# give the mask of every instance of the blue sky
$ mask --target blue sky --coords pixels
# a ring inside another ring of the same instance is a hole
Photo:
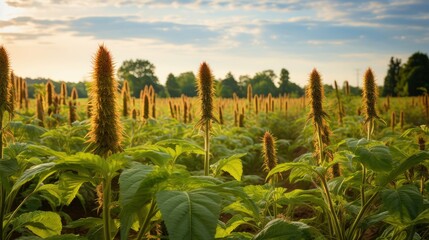
[[[92,58],[99,44],[104,44],[112,52],[117,68],[126,59],[147,59],[156,65],[156,74],[163,84],[170,72],[176,75],[188,71],[196,71],[203,60],[209,63],[216,78],[223,78],[230,70],[238,80],[239,75],[251,75],[270,68],[278,74],[282,68],[289,69],[291,80],[302,86],[307,82],[308,75],[314,67],[319,70],[325,83],[332,84],[335,79],[342,83],[346,79],[355,86],[369,66],[374,70],[378,83],[382,85],[390,57],[395,56],[405,62],[410,55],[417,51],[429,53],[429,2],[425,0],[345,1],[335,0],[263,0],[259,1],[243,0],[175,0],[29,0],[0,0],[0,45],[4,45],[10,54],[12,67],[18,75],[32,77],[48,77],[56,80],[77,81],[90,79]]]

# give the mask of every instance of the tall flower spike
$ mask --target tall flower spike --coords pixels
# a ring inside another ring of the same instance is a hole
[[[268,130],[264,135],[263,140],[263,154],[264,158],[263,165],[263,170],[267,173],[277,166],[278,161],[277,158],[277,153],[276,144],[275,140]]]
[[[376,110],[376,102],[378,94],[377,91],[377,87],[375,83],[374,76],[372,71],[369,67],[365,74],[364,78],[363,89],[363,109],[365,120],[365,124],[366,124],[368,128],[367,133],[369,139],[369,137],[373,131],[373,127],[374,127],[373,123],[375,119],[379,119],[379,117]]]
[[[197,84],[198,86],[198,96],[201,103],[201,118],[197,124],[197,126],[202,127],[206,123],[210,123],[211,120],[217,121],[213,114],[213,99],[214,95],[213,82],[213,77],[210,68],[204,61],[200,66]]]
[[[10,112],[12,112],[12,108],[10,103],[9,100],[10,99],[9,94],[9,85],[10,71],[9,58],[6,50],[2,45],[0,48],[0,108],[1,120],[5,111]]]
[[[117,88],[117,83],[114,77],[114,71],[111,56],[109,52],[104,46],[100,46],[94,60],[93,78],[93,82],[91,86],[91,103],[92,107],[91,111],[91,125],[90,132],[88,133],[90,145],[92,152],[103,157],[107,157],[111,154],[122,151],[121,143],[122,137],[122,127],[119,120],[119,115],[117,103],[117,96],[116,92]]]

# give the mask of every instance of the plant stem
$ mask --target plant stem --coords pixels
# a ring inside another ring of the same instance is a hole
[[[204,168],[204,175],[207,176],[209,175],[209,142],[210,132],[209,134],[210,121],[206,121],[205,123],[204,130],[205,135],[204,136],[205,146],[204,144],[205,150]]]
[[[320,127],[317,123],[316,125],[317,131],[318,144],[319,148],[319,164],[323,164],[322,163],[324,159],[324,155],[323,154],[324,152],[322,138],[322,134],[321,130],[322,132],[321,125]]]
[[[110,176],[106,176],[102,184],[103,192],[103,210],[102,215],[104,227],[104,239],[107,240],[111,240],[110,223],[110,213],[111,193],[111,181]]]
[[[365,204],[361,209],[358,214],[350,229],[350,235],[353,234],[357,227],[357,225],[365,212],[377,195],[378,193],[379,192],[375,192],[371,197]],[[356,236],[353,236],[353,238],[348,238],[351,239],[356,239]]]
[[[149,210],[139,230],[138,237],[137,235],[137,240],[139,240],[143,239],[145,233],[149,231],[151,229],[147,229],[150,224],[150,221],[153,216],[155,212],[154,213],[155,207],[156,205],[154,200],[152,199],[151,201]]]
[[[324,191],[327,199],[331,214],[331,218],[332,218],[334,223],[335,231],[337,235],[337,239],[344,239],[343,233],[339,224],[339,221],[335,211],[334,207],[326,181],[324,177],[320,176],[323,188]]]
[[[362,176],[361,193],[361,204],[362,208],[364,206],[366,201],[365,200],[365,192],[366,176],[366,168],[363,164],[362,166]]]

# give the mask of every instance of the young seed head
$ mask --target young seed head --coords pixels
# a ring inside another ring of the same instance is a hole
[[[36,106],[36,113],[37,117],[39,120],[39,126],[45,127],[44,126],[44,114],[43,103],[43,99],[42,95],[39,95],[37,99]]]
[[[273,168],[277,166],[278,162],[277,157],[277,153],[276,142],[273,136],[268,131],[264,133],[263,140],[263,154],[264,158],[263,165],[263,170],[267,173],[269,173]]]
[[[71,97],[74,105],[75,105],[77,104],[78,94],[76,87],[74,87],[72,88]]]
[[[61,95],[60,100],[63,105],[66,105],[67,93],[67,86],[65,82],[62,82],[61,84],[60,95],[60,97]]]
[[[69,124],[72,125],[72,123],[76,121],[77,120],[76,111],[76,106],[72,103],[71,99],[68,104],[69,106]]]
[[[88,134],[92,152],[101,156],[107,157],[111,154],[122,151],[121,143],[122,137],[122,127],[119,120],[119,114],[117,104],[117,83],[114,77],[114,70],[110,53],[104,46],[100,46],[97,52],[94,61],[93,76],[93,81],[90,93],[92,97],[91,102],[92,107],[90,132]]]
[[[374,120],[374,119],[379,118],[377,113],[376,110],[376,102],[378,93],[377,92],[377,87],[375,83],[374,76],[372,70],[369,68],[366,72],[364,77],[363,90],[363,110],[365,118],[365,122],[367,123]]]
[[[201,118],[197,124],[197,127],[201,127],[208,123],[209,123],[213,120],[217,121],[213,114],[213,99],[214,95],[213,82],[213,77],[210,68],[204,61],[200,66],[197,83],[198,87],[198,96],[201,103]]]
[[[10,113],[12,112],[12,108],[9,99],[10,99],[9,94],[10,94],[9,87],[10,70],[9,59],[6,49],[2,46],[0,46],[0,113],[3,117],[3,113],[6,111]]]
[[[46,84],[47,103],[48,113],[49,117],[50,116],[53,110],[52,107],[53,103],[54,91],[54,86],[52,82],[50,81],[49,80]]]

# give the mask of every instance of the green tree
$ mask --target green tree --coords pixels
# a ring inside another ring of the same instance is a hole
[[[417,52],[410,56],[407,62],[400,70],[400,81],[398,85],[396,90],[399,95],[404,96],[416,96],[421,94],[429,89],[429,59],[426,53]]]
[[[252,84],[254,94],[260,94],[267,95],[270,93],[274,96],[278,96],[278,90],[274,83],[275,78],[277,77],[273,70],[264,70],[264,71],[256,73],[254,77],[250,80],[250,84]]]
[[[397,95],[395,91],[395,89],[399,81],[400,75],[401,60],[399,59],[394,59],[394,57],[391,57],[387,74],[384,80],[384,85],[383,89],[382,96],[395,96]]]
[[[177,81],[180,87],[182,94],[184,94],[187,96],[192,97],[197,96],[196,83],[196,78],[193,72],[189,71],[191,72],[186,72],[182,73],[177,77]]]
[[[182,92],[178,82],[175,76],[171,73],[170,73],[167,78],[166,84],[166,88],[170,97],[180,97]]]
[[[229,72],[224,79],[220,82],[218,91],[218,95],[224,98],[230,98],[232,97],[234,92],[237,94],[241,93],[240,92],[240,89],[237,82],[231,72]]]
[[[281,94],[288,93],[289,77],[289,73],[287,69],[283,68],[282,68],[280,72],[280,76],[279,83],[280,81],[279,89],[279,93]]]
[[[152,85],[157,93],[163,91],[163,86],[159,84],[158,78],[155,74],[155,66],[147,60],[138,59],[134,60],[128,60],[124,61],[116,73],[120,81],[127,80],[130,84],[130,89],[134,97],[139,97],[141,90],[147,85]]]

